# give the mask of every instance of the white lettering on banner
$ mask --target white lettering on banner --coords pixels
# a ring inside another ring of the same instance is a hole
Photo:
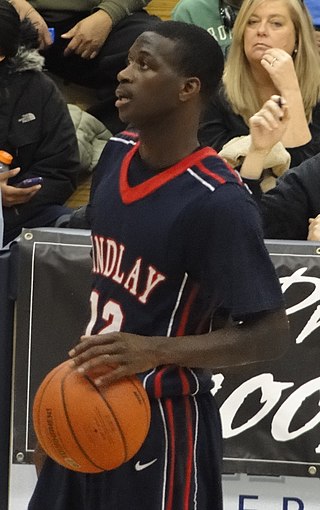
[[[220,408],[223,431],[224,438],[229,438],[237,435],[254,426],[267,416],[279,400],[284,390],[294,385],[294,382],[275,382],[272,374],[261,374],[246,381],[233,391],[233,392],[223,403]],[[233,420],[241,406],[247,397],[260,388],[262,394],[261,401],[264,404],[260,410],[243,424],[236,428],[232,427]]]
[[[220,407],[220,412],[223,431],[223,438],[226,439],[236,436],[249,429],[257,425],[262,419],[266,417],[279,401],[284,390],[295,385],[291,382],[275,382],[272,374],[265,373],[253,377],[243,383],[233,391]],[[299,429],[291,432],[289,430],[291,423],[295,415],[299,410],[306,399],[316,392],[320,391],[320,376],[304,384],[293,392],[281,405],[274,415],[271,425],[271,435],[277,441],[285,442],[296,438],[311,430],[320,423],[320,411],[303,426]],[[260,410],[254,415],[248,418],[246,422],[236,428],[232,426],[235,417],[247,397],[257,390],[261,390],[262,396],[260,402],[264,404]],[[222,383],[218,388],[214,390],[215,394],[222,387]],[[320,453],[319,445],[315,450],[315,453]],[[218,379],[220,383],[223,381]]]
[[[286,401],[281,406],[273,418],[271,429],[272,436],[278,441],[288,441],[296,438],[310,430],[320,423],[320,412],[317,413],[312,419],[299,429],[295,431],[289,431],[290,424],[296,412],[301,406],[307,397],[320,390],[320,377],[319,377],[304,384],[288,397]]]
[[[222,384],[224,380],[224,378],[223,374],[215,374],[212,376],[212,380],[214,384],[214,386],[211,390],[211,392],[213,396],[222,388]]]
[[[310,295],[297,304],[292,306],[287,309],[287,315],[293,314],[306,308],[311,306],[320,301],[320,279],[316,277],[304,276],[304,274],[308,268],[306,267],[301,267],[290,276],[288,276],[279,278],[281,284],[283,295],[293,284],[311,284],[314,288]],[[301,343],[315,330],[320,327],[320,307],[318,306],[296,339],[296,344]]]

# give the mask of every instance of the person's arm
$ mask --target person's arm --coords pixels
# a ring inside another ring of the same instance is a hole
[[[265,159],[274,145],[282,139],[288,127],[290,117],[285,98],[275,95],[268,100],[258,112],[249,119],[251,142],[248,153],[244,160],[240,171],[240,175],[247,180],[259,180],[263,171]]]
[[[51,36],[48,30],[48,26],[43,18],[31,4],[26,0],[11,0],[10,2],[15,8],[19,14],[21,20],[27,18],[34,24],[37,29],[39,37],[39,48],[43,49],[52,44]]]
[[[146,371],[159,366],[171,364],[185,367],[214,369],[218,370],[225,367],[246,365],[264,360],[271,360],[283,356],[289,345],[288,322],[284,309],[255,314],[237,325],[233,325],[204,335],[188,336],[179,337],[176,341],[166,337],[148,337],[118,332],[87,337],[83,336],[80,343],[69,353],[79,370],[86,373],[98,368],[100,374],[95,380],[96,384],[109,383],[122,377]],[[109,373],[108,366],[117,367]],[[103,375],[103,369],[107,365],[107,373]]]
[[[64,52],[65,56],[74,53],[85,59],[94,59],[98,54],[109,35],[113,27],[124,18],[134,12],[143,8],[148,3],[143,0],[110,0],[110,1],[99,4],[92,14],[81,20],[68,31],[60,37],[70,40]]]
[[[116,25],[120,21],[126,17],[131,13],[141,10],[149,4],[151,0],[106,0],[108,1],[103,1],[98,5],[96,9],[102,10],[108,14],[112,21],[112,26]]]
[[[268,73],[280,95],[286,98],[287,103],[290,110],[290,118],[288,128],[284,134],[281,141],[286,148],[303,146],[311,140],[311,134],[306,117],[301,92],[292,57],[284,50],[277,48],[269,48],[261,60],[261,64]]]

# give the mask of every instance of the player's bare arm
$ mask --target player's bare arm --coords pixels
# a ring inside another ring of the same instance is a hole
[[[161,365],[173,364],[193,368],[219,369],[223,367],[238,366],[281,357],[289,347],[289,330],[285,310],[281,309],[271,312],[262,312],[235,324],[230,322],[227,327],[204,335],[178,337],[174,342],[171,337],[147,337],[119,332],[90,336],[83,336],[80,343],[69,353],[81,373],[88,373],[93,370],[98,370],[99,376],[96,380],[97,384],[109,383],[125,376],[146,371]],[[104,366],[109,371],[104,376]],[[115,367],[110,373],[109,366]]]

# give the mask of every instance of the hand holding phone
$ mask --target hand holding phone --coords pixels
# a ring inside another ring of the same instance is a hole
[[[15,186],[19,188],[27,188],[36,185],[42,184],[43,182],[43,178],[41,177],[34,177],[32,178],[28,178],[16,184]]]

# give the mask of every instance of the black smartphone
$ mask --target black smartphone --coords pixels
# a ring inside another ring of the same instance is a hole
[[[43,178],[41,177],[34,177],[32,178],[28,178],[16,184],[15,186],[21,188],[26,188],[43,183]]]

